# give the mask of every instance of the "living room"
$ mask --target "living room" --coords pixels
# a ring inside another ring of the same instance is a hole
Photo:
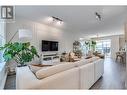
[[[0,33],[3,45],[5,41],[15,43],[13,42],[23,43],[30,42],[30,46],[34,46],[37,52],[38,56],[34,56],[34,60],[26,61],[24,57],[25,62],[24,66],[19,66],[14,60],[15,56],[9,60],[7,67],[6,65],[7,70],[1,65],[2,71],[8,71],[3,74],[1,72],[1,76],[6,78],[1,79],[0,81],[2,81],[1,88],[6,89],[125,89],[125,81],[126,75],[125,77],[126,71],[125,62],[126,58],[125,54],[126,24],[125,25],[127,15],[126,6],[13,6],[14,12],[15,14],[13,19],[11,22],[10,20],[5,23],[1,23],[1,31],[6,31],[6,33]],[[38,64],[42,66],[38,68],[48,67],[52,69],[44,69],[41,74],[42,75],[37,76],[32,73],[33,72],[29,73],[30,70],[26,71],[31,63],[35,65],[31,68]],[[26,79],[32,77],[34,81],[35,77],[37,81],[35,83],[29,82],[32,80]],[[64,63],[59,67],[58,64],[62,62]],[[122,54],[122,58],[119,53],[117,58],[117,52]],[[114,81],[114,78],[118,78],[118,80]],[[55,64],[59,68],[56,69]],[[6,46],[5,49],[9,50]],[[33,55],[36,55],[35,51]],[[106,79],[110,77],[110,80]],[[57,82],[60,85],[56,85]],[[3,57],[5,58],[9,56]],[[72,63],[71,65],[68,63]],[[26,64],[29,66],[25,66]],[[63,64],[66,66],[62,66]],[[85,82],[82,80],[86,80]],[[85,64],[90,63],[92,64]],[[96,74],[94,73],[99,72]],[[24,72],[26,75],[25,77]],[[26,85],[24,84],[29,83]],[[37,78],[42,78],[38,79]]]

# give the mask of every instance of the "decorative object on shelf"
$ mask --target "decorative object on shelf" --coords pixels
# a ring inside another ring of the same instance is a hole
[[[79,41],[75,41],[73,44],[73,52],[76,54],[74,55],[79,57],[77,58],[81,58],[82,54],[81,47],[81,43]]]
[[[69,62],[72,62],[79,61],[81,57],[79,53],[79,55],[77,55],[73,52],[70,52],[69,55]]]
[[[74,51],[75,55],[76,56],[79,58],[83,57],[82,56],[82,51],[81,50],[77,50],[75,53]]]
[[[61,55],[60,62],[65,62],[66,60],[66,58],[67,54],[65,50]]]
[[[81,60],[79,58],[81,57],[77,56],[76,55],[74,52],[69,52],[71,53],[62,53],[60,60],[62,62],[73,62]]]
[[[6,62],[11,61],[9,60],[14,60],[17,64],[18,62],[18,66],[25,66],[26,64],[24,63],[32,61],[32,58],[33,60],[35,56],[39,57],[39,56],[35,48],[35,47],[30,45],[30,42],[23,43],[15,42],[13,43],[8,43],[6,44],[2,47],[0,47],[0,50],[4,50],[4,52],[3,56]]]
[[[61,54],[64,55],[66,54],[66,51],[65,51]]]

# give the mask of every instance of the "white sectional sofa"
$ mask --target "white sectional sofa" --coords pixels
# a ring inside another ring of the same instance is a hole
[[[104,71],[104,59],[101,59],[97,57],[94,57],[90,59],[83,59],[79,61],[75,62],[63,62],[57,65],[46,68],[43,68],[37,71],[36,74],[32,73],[28,66],[24,67],[18,67],[16,71],[16,89],[88,89],[103,75]]]

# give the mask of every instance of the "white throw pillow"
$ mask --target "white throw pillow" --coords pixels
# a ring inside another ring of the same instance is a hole
[[[50,76],[63,71],[70,69],[76,66],[75,65],[74,63],[70,64],[68,63],[65,63],[56,65],[46,68],[44,68],[39,70],[35,73],[37,78],[40,79]]]

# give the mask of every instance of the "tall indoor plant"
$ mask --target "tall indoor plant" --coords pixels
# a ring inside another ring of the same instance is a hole
[[[35,56],[38,57],[40,56],[38,54],[35,47],[30,45],[30,42],[22,43],[17,42],[11,43],[13,42],[9,42],[2,47],[0,47],[0,50],[3,50],[4,51],[3,56],[3,57],[5,60],[7,62],[11,60],[13,60],[19,64],[17,65],[24,66],[26,62],[28,62],[32,61],[32,58],[33,60]]]

